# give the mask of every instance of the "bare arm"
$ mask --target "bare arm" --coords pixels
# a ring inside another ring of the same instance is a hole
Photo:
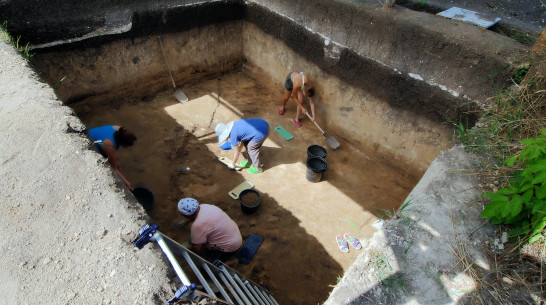
[[[307,110],[303,106],[303,93],[298,89],[294,89],[292,94],[292,98],[293,98],[295,102],[297,107],[298,107],[302,110],[303,114],[307,114]]]
[[[121,179],[124,183],[129,189],[129,190],[133,191],[133,188],[130,182],[126,179],[121,170],[117,152],[111,140],[107,139],[105,140],[104,140],[101,147],[106,154],[108,158],[108,161],[111,166],[116,173]]]
[[[242,147],[243,143],[241,142],[239,142],[236,146],[232,146],[233,150],[233,164],[237,164],[237,161],[239,157]]]

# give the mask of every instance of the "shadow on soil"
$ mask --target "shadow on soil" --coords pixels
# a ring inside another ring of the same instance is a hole
[[[185,197],[195,197],[201,202],[219,206],[238,223],[244,241],[252,232],[262,237],[264,241],[254,259],[247,265],[239,264],[237,270],[256,283],[267,285],[280,304],[314,304],[324,301],[329,293],[328,284],[335,285],[337,277],[343,274],[343,269],[325,250],[321,244],[300,225],[300,221],[289,211],[281,207],[271,195],[261,191],[262,202],[257,212],[251,215],[244,214],[238,201],[227,195],[230,190],[244,181],[244,177],[227,169],[207,147],[208,143],[215,143],[216,135],[209,140],[210,132],[195,136],[199,131],[185,129],[163,110],[177,103],[172,96],[159,96],[151,100],[135,101],[113,106],[110,101],[101,101],[99,96],[70,105],[87,128],[108,124],[121,124],[136,133],[138,139],[134,146],[119,151],[122,170],[134,186],[146,186],[154,192],[155,203],[149,214],[162,233],[181,243],[189,239],[189,226],[181,228],[176,225],[182,219],[177,210],[178,199]],[[280,158],[271,158],[270,168],[285,163],[294,163],[300,161],[285,154]],[[280,148],[266,147],[262,153],[267,156],[279,155]],[[190,99],[196,97],[190,90],[188,94]]]

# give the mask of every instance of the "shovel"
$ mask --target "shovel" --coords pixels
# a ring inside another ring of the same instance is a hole
[[[318,124],[316,121],[313,121],[312,117],[309,114],[303,106],[297,103],[295,104],[302,109],[302,113],[303,111],[308,117],[311,121],[315,122],[314,123],[321,132],[325,137],[328,145],[329,145],[329,147],[333,149],[337,149],[340,145],[340,143],[332,136],[328,136],[324,131]]]
[[[314,123],[321,132],[325,137],[328,145],[329,145],[329,147],[333,149],[337,149],[340,145],[340,143],[332,136],[328,136],[318,124],[315,120]],[[306,114],[311,121],[313,121],[312,117],[310,116],[308,112],[306,112]]]
[[[158,38],[163,56],[164,59],[168,69],[170,77],[171,78],[174,89],[174,95],[176,98],[180,103],[184,103],[188,101],[188,99],[181,89],[177,88],[166,57],[163,49],[162,42],[160,36],[158,36]]]

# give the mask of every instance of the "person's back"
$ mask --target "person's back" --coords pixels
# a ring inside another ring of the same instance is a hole
[[[102,142],[108,138],[113,144],[116,150],[119,150],[119,145],[115,139],[113,134],[117,131],[113,125],[105,125],[107,126],[102,126],[89,129],[88,133],[94,142],[94,143],[101,154],[106,157],[106,154],[102,148]]]
[[[240,142],[251,141],[258,143],[267,137],[269,132],[269,124],[264,120],[260,118],[254,118],[252,119],[242,119],[234,122],[230,135],[230,139],[232,146],[236,145]]]
[[[199,213],[196,218],[191,227],[191,242],[195,244],[205,244],[206,247],[211,250],[217,250],[225,252],[230,252],[237,251],[242,244],[242,237],[237,225],[226,213],[216,206],[207,204],[201,204]]]
[[[133,188],[131,184],[122,172],[118,158],[117,152],[120,146],[129,147],[133,145],[137,138],[134,134],[122,126],[112,125],[105,125],[107,126],[96,127],[88,130],[88,135],[90,136],[101,155],[109,159],[108,161],[116,173],[130,190],[133,191]]]

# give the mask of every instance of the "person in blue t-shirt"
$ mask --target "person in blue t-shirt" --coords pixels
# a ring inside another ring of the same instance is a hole
[[[96,127],[87,131],[99,151],[103,156],[108,158],[108,162],[127,187],[133,192],[133,187],[130,182],[126,179],[121,170],[117,152],[119,146],[128,147],[132,146],[137,139],[134,133],[128,131],[125,127],[114,125],[108,125],[106,126]]]
[[[252,160],[252,165],[248,170],[248,172],[254,174],[263,172],[263,166],[260,160],[260,148],[268,137],[269,129],[269,124],[265,120],[258,118],[253,119],[242,119],[237,121],[233,121],[226,124],[222,123],[216,125],[215,132],[218,136],[218,142],[221,143],[225,141],[229,137],[233,151],[233,163],[229,164],[229,168],[234,169],[236,163],[242,150],[243,145],[246,149],[246,154],[249,155],[244,158]],[[241,161],[241,166],[248,167],[251,165],[246,161]]]

